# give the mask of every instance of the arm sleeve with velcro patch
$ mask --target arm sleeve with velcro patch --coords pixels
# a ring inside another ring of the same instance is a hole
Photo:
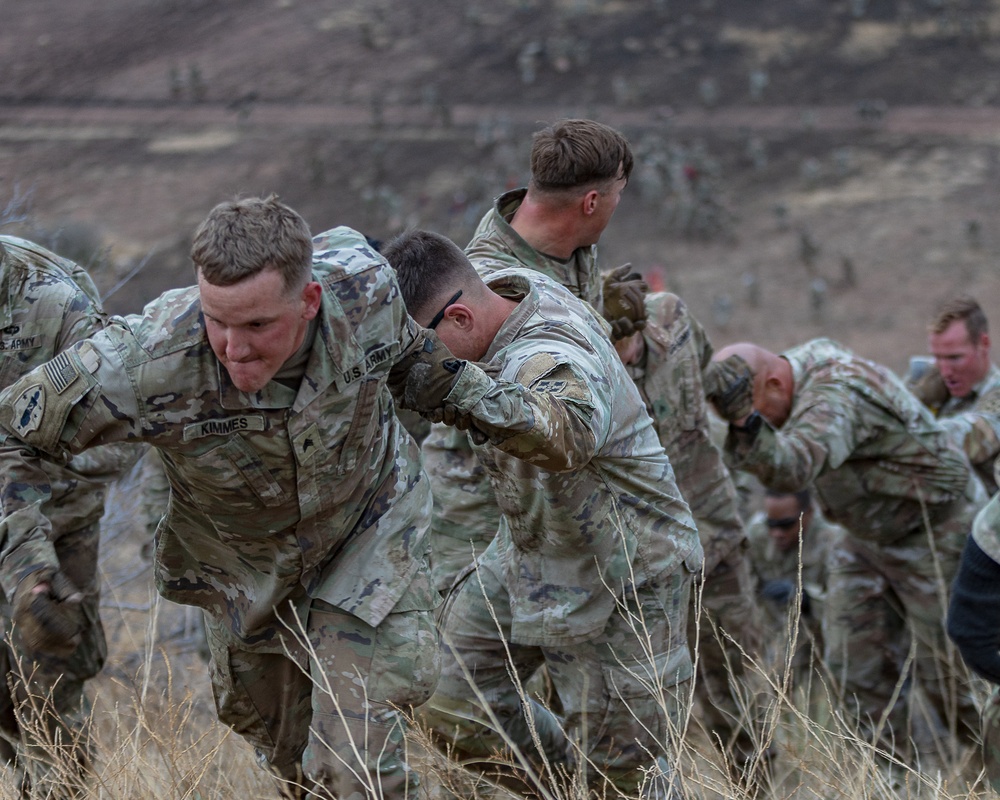
[[[84,342],[59,354],[55,358],[24,376],[0,394],[0,429],[7,434],[50,455],[57,456],[65,455],[60,442],[64,437],[64,429],[72,409],[98,383],[94,375],[100,365],[100,356],[90,342]]]
[[[471,379],[480,376],[486,380],[475,380],[477,390],[469,395],[471,402],[461,408],[472,418],[474,426],[484,433],[492,444],[508,454],[550,471],[568,471],[578,469],[592,458],[596,449],[596,435],[590,427],[594,401],[585,381],[570,364],[557,363],[543,353],[524,363],[519,370],[516,381],[490,379],[474,364],[467,365],[462,377]]]

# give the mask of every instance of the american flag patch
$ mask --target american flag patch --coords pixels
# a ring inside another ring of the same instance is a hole
[[[43,369],[46,376],[58,394],[62,394],[75,381],[79,374],[77,368],[65,351],[44,365]]]

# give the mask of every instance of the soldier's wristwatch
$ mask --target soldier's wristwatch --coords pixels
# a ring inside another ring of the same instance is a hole
[[[756,436],[760,429],[763,422],[763,419],[755,409],[745,420],[743,425],[738,425],[734,423],[730,423],[731,430],[746,434],[752,437]]]

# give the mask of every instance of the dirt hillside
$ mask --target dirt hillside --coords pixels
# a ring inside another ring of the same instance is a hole
[[[237,193],[277,192],[309,218],[314,229],[345,223],[382,239],[410,224],[435,228],[464,243],[492,196],[525,180],[530,135],[544,120],[584,114],[622,127],[640,157],[632,184],[600,247],[606,266],[628,260],[684,296],[719,344],[745,337],[779,348],[816,335],[831,335],[898,369],[923,345],[923,321],[937,300],[957,290],[972,291],[994,308],[999,304],[995,215],[1000,92],[1000,3],[995,0],[775,0],[764,5],[695,0],[519,0],[418,3],[363,0],[16,0],[17,10],[0,29],[0,199],[29,209],[32,225],[9,229],[51,239],[63,250],[85,249],[113,311],[132,311],[164,288],[191,281],[185,254],[191,230],[215,202]]]

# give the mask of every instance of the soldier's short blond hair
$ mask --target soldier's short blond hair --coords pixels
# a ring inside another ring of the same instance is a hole
[[[621,178],[628,180],[633,168],[634,160],[629,141],[618,131],[595,121],[586,119],[565,119],[534,133],[531,154],[531,174],[530,185],[533,190],[544,192],[578,191],[610,183]]]
[[[965,325],[970,342],[977,343],[983,335],[988,333],[988,321],[981,307],[975,299],[967,295],[960,295],[946,301],[940,305],[929,327],[930,332],[935,335],[943,333],[950,325],[957,321],[962,321]]]
[[[285,291],[291,293],[303,287],[311,277],[312,239],[308,225],[299,214],[272,194],[265,198],[256,197],[240,198],[217,204],[195,232],[190,254],[196,269],[208,283],[219,286],[229,286],[269,269],[275,269],[282,275]]]

